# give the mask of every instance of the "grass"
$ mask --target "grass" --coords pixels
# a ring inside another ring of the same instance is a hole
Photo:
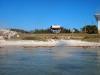
[[[93,35],[92,33],[91,35],[87,35],[82,39],[83,41],[96,42],[100,42],[100,34],[95,34]]]
[[[100,34],[92,34],[78,33],[68,33],[64,34],[20,34],[20,37],[17,39],[26,40],[41,40],[45,41],[49,39],[63,39],[68,40],[69,38],[67,37],[70,37],[70,39],[80,40],[94,42],[100,42]]]

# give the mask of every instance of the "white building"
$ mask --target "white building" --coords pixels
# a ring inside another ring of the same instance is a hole
[[[98,33],[100,33],[100,13],[96,13],[95,16],[97,21],[98,27]]]
[[[53,25],[50,27],[52,32],[55,33],[60,33],[61,29],[61,26],[59,25]]]

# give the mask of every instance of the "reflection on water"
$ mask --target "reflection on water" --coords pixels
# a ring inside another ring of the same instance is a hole
[[[42,48],[4,48],[0,49],[0,75],[100,75],[100,49],[98,48],[90,48],[86,49],[82,48],[76,48],[60,47],[44,48],[40,47]]]

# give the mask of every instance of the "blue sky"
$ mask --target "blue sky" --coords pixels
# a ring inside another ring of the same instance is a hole
[[[53,24],[58,24],[66,28],[78,28],[78,29],[82,27],[86,24],[96,24],[96,21],[94,15],[96,11],[100,11],[100,0],[0,0],[0,28],[18,28],[27,30],[31,30],[36,29],[47,28],[51,26]]]

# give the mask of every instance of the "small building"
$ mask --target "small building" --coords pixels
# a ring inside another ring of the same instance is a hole
[[[53,33],[60,33],[61,29],[61,26],[59,25],[52,25],[50,28]]]
[[[97,21],[98,27],[98,32],[100,35],[100,13],[96,13],[95,16]]]

